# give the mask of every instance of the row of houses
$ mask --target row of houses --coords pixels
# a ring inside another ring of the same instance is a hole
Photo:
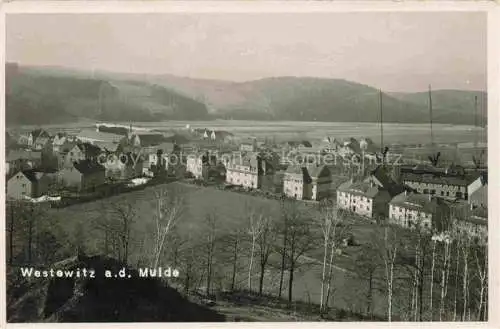
[[[402,171],[412,176],[403,175],[400,183],[384,172],[383,166],[374,171],[365,180],[357,182],[350,180],[340,185],[337,191],[337,203],[339,207],[364,217],[388,221],[406,228],[412,228],[419,226],[425,229],[442,231],[453,228],[463,233],[484,237],[487,229],[487,183],[483,175],[450,172],[449,168],[440,171],[440,181],[435,176],[429,177],[427,171],[422,171],[420,167],[406,168]]]
[[[52,136],[44,130],[38,129],[21,136],[19,143],[22,148],[9,150],[6,158],[7,166],[7,194],[9,198],[20,199],[25,196],[37,197],[47,193],[51,190],[62,188],[79,191],[91,191],[111,181],[126,181],[144,174],[145,169],[151,170],[151,155],[155,155],[160,150],[166,153],[171,152],[174,144],[165,142],[162,134],[138,131],[124,136],[98,131],[83,130],[73,135],[64,133],[58,133]],[[154,166],[162,165],[161,161],[154,159]]]

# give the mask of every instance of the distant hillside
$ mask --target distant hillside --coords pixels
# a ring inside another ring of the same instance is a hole
[[[204,101],[213,115],[224,118],[241,119],[268,119],[285,120],[375,122],[380,119],[378,90],[369,86],[344,80],[300,77],[278,77],[240,83],[213,80],[191,79],[165,75],[147,78],[154,82]],[[400,93],[384,93],[383,98],[384,122],[395,122],[422,123],[429,121],[427,93],[404,94]],[[468,124],[474,123],[471,107],[475,95],[487,95],[468,91],[453,91],[452,95],[447,91],[433,91],[434,105],[434,119],[435,123]]]
[[[58,123],[76,120],[78,118],[86,118],[110,121],[118,120],[123,121],[152,121],[170,119],[183,120],[208,119],[208,112],[206,106],[202,103],[161,86],[138,81],[116,81],[51,70],[20,68],[14,69],[12,66],[6,70],[6,120],[8,124],[37,124]]]
[[[485,125],[487,122],[487,94],[483,92],[456,90],[438,90],[432,92],[433,115],[438,122],[452,122],[457,119],[456,116],[460,116],[460,120],[467,124],[474,124],[475,119],[478,125]],[[418,93],[391,93],[390,95],[400,100],[421,106],[428,107],[429,101],[429,96],[428,92],[420,92]],[[477,114],[476,119],[474,113],[475,105],[475,96],[477,96]]]
[[[369,86],[344,80],[300,77],[276,77],[240,83],[218,80],[194,79],[169,75],[128,74],[104,72],[89,73],[60,68],[14,68],[7,70],[7,123],[23,123],[64,122],[80,117],[110,121],[150,121],[170,119],[187,120],[205,120],[211,118],[243,120],[279,120],[355,122],[376,122],[380,120],[379,91]],[[473,105],[475,94],[480,95],[479,100],[485,99],[487,94],[468,91],[452,91],[438,90],[433,92],[434,123],[474,124]],[[429,121],[427,93],[383,93],[383,113],[385,122],[424,123]],[[478,117],[478,123],[487,121]]]

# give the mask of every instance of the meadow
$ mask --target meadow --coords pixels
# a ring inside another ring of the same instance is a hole
[[[155,206],[154,196],[156,191],[165,190],[182,196],[185,201],[181,216],[177,223],[176,240],[168,245],[170,249],[175,248],[174,244],[182,245],[184,249],[189,245],[194,246],[198,263],[203,264],[206,247],[204,246],[207,236],[206,215],[210,214],[216,217],[217,235],[223,242],[225,236],[237,230],[242,230],[248,236],[248,215],[251,210],[264,213],[276,220],[281,217],[279,201],[232,192],[224,191],[209,187],[202,187],[176,182],[116,196],[99,201],[74,205],[66,208],[50,209],[47,218],[54,227],[61,227],[70,240],[83,238],[86,251],[90,253],[102,253],[104,236],[97,224],[107,216],[114,216],[111,212],[114,205],[133,204],[135,216],[131,231],[129,263],[136,266],[147,264],[152,252],[155,226],[154,212]],[[367,220],[345,218],[357,246],[344,248],[345,254],[336,257],[338,266],[334,273],[334,307],[359,312],[365,310],[367,282],[356,274],[355,257],[364,251],[358,247],[368,242],[373,234],[382,235],[381,228]],[[301,260],[302,264],[295,275],[294,286],[294,300],[317,303],[320,297],[322,257],[321,236],[317,223],[312,223],[318,234],[318,247],[305,255]],[[215,269],[219,289],[229,289],[232,272],[229,246],[221,243],[216,254]],[[264,282],[264,293],[277,295],[279,283],[279,270],[280,254],[272,253]],[[240,289],[247,289],[248,262],[250,249],[248,240],[244,240],[239,258],[236,287]],[[381,268],[376,275],[373,301],[374,315],[384,316],[386,309],[386,299],[383,290],[383,272]],[[252,286],[254,290],[258,288],[259,274],[259,266],[256,258],[252,273]],[[301,203],[302,210],[310,214],[314,221],[319,219],[315,208]],[[182,273],[187,258],[181,251],[176,265]],[[171,249],[163,262],[164,267],[172,266]],[[403,301],[407,299],[407,287],[402,287],[402,291],[397,293]],[[285,274],[283,297],[287,296],[287,275]],[[199,277],[199,288],[203,289],[203,278]],[[394,308],[394,313],[405,312]],[[406,303],[397,304],[404,308]]]

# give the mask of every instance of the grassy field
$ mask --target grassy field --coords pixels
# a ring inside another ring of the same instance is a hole
[[[70,236],[83,235],[87,251],[96,252],[102,249],[103,233],[95,228],[95,223],[100,221],[113,204],[133,203],[136,214],[132,230],[129,263],[133,265],[151,254],[153,235],[155,228],[154,213],[154,192],[163,189],[183,196],[186,203],[177,227],[179,234],[193,242],[202,244],[206,238],[205,216],[209,213],[216,215],[218,234],[221,237],[238,229],[247,228],[248,222],[247,216],[250,209],[258,209],[275,218],[280,217],[280,206],[278,201],[210,188],[177,183],[172,183],[167,185],[151,187],[144,190],[119,195],[101,201],[81,204],[59,209],[51,209],[49,217],[53,224],[61,227]],[[341,268],[335,270],[335,290],[334,306],[358,312],[363,309],[367,286],[366,280],[360,280],[355,273],[354,257],[361,251],[360,247],[353,246],[345,249],[345,254],[337,257],[337,263]],[[300,260],[304,264],[299,268],[294,281],[294,299],[306,302],[318,302],[320,297],[320,284],[322,252],[320,247]],[[381,234],[380,227],[368,221],[346,219],[356,242],[362,244],[369,240],[371,234]],[[264,292],[277,295],[279,283],[279,254],[273,254],[266,275]],[[249,245],[241,252],[237,283],[238,288],[247,288],[248,260]],[[218,276],[222,282],[221,288],[228,288],[233,267],[221,260],[216,262]],[[383,292],[375,292],[374,301],[375,314],[383,315],[385,311],[385,298]],[[256,262],[252,276],[252,288],[257,290],[259,277],[258,270],[259,266]],[[283,296],[287,296],[287,278],[285,275],[285,288]],[[201,259],[204,249],[199,249]],[[383,275],[379,270],[378,277]],[[308,209],[314,215],[314,210]],[[318,243],[322,242],[318,236]]]
[[[379,123],[333,122],[276,121],[249,121],[227,120],[213,120],[211,121],[175,121],[153,122],[133,122],[134,126],[165,131],[170,129],[175,130],[183,129],[188,125],[193,128],[204,128],[229,131],[240,137],[253,136],[259,138],[274,138],[278,141],[298,139],[321,140],[326,136],[334,137],[340,139],[351,137],[370,137],[376,142],[380,141],[380,127]],[[430,143],[430,127],[426,124],[408,124],[386,123],[384,127],[384,143],[408,144],[413,143]],[[480,141],[486,141],[487,131],[482,128],[470,126],[445,124],[433,124],[434,143],[466,143],[474,141],[476,137]],[[83,121],[71,124],[45,126],[47,129],[72,131],[85,127],[92,127],[95,122]],[[35,127],[26,126],[17,128],[30,129]],[[123,122],[120,124],[129,125],[131,122]]]

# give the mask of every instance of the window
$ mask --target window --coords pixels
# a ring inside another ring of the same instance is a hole
[[[441,193],[441,196],[444,196],[444,191],[441,191],[440,195]]]
[[[458,191],[457,193],[456,191],[456,197],[458,198],[462,198],[462,192]]]
[[[429,190],[428,189],[424,189],[423,192],[423,194],[428,194],[429,192]]]
[[[26,184],[23,183],[22,186],[22,188],[26,188]]]
[[[446,196],[449,196],[450,194],[450,192],[448,190],[446,193]]]
[[[434,189],[432,189],[431,192],[432,195],[435,195],[436,194],[436,190]]]

